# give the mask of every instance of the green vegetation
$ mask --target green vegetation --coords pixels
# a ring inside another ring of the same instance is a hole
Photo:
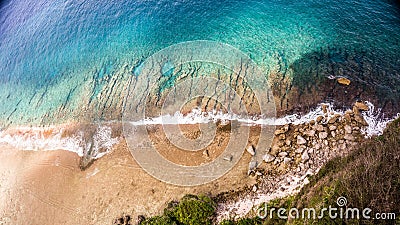
[[[187,195],[182,198],[180,202],[171,202],[168,207],[164,210],[164,214],[161,216],[152,217],[147,219],[140,224],[147,225],[153,225],[174,224],[181,225],[179,224],[188,225],[207,225],[212,224],[213,217],[215,212],[215,205],[214,201],[210,198],[204,195],[198,196],[191,195]]]
[[[363,209],[368,208],[372,209],[371,217],[377,212],[393,212],[397,214],[396,217],[399,218],[400,206],[400,119],[397,119],[389,125],[382,136],[368,140],[353,151],[347,157],[339,158],[335,158],[322,167],[318,174],[312,177],[310,184],[306,185],[296,197],[293,203],[293,207],[301,208],[308,207],[313,207],[317,209],[330,206],[337,207],[336,201],[339,197],[343,196],[347,198],[347,203],[346,207]],[[379,220],[353,220],[337,219],[333,221],[326,216],[322,220],[318,220],[318,224],[330,224],[334,223],[355,224],[393,224],[393,220],[389,221]],[[301,221],[306,224],[315,224],[315,220]]]
[[[259,225],[263,224],[262,220],[258,218],[242,218],[237,221],[229,220],[225,220],[220,223],[222,225]]]
[[[367,220],[345,219],[338,218],[333,220],[325,212],[322,218],[291,219],[285,220],[278,218],[276,212],[272,213],[272,219],[269,214],[264,220],[257,217],[240,219],[236,221],[232,220],[225,220],[220,223],[224,225],[243,225],[288,224],[292,225],[305,224],[400,224],[400,119],[397,119],[388,126],[383,135],[366,141],[345,157],[332,159],[314,176],[310,178],[310,183],[302,188],[299,194],[282,199],[277,199],[259,207],[276,208],[284,208],[288,210],[292,208],[302,209],[307,208],[315,208],[317,218],[322,208],[338,207],[336,200],[343,195],[347,200],[346,207],[363,209],[368,208],[373,209],[370,215],[374,216],[376,212],[396,213],[396,220]],[[213,224],[216,204],[208,197],[204,196],[185,196],[179,203],[171,203],[162,216],[153,217],[146,220],[141,224],[173,224],[182,225]]]
[[[158,216],[152,217],[148,219],[147,219],[140,224],[144,225],[168,225],[166,224],[176,225],[177,223],[170,218],[164,215],[162,216]]]

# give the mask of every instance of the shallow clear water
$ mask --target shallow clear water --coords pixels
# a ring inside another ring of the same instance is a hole
[[[400,66],[400,11],[398,3],[389,0],[367,1],[363,0],[321,1],[313,0],[292,2],[288,0],[214,1],[209,0],[203,1],[88,1],[69,0],[65,1],[27,1],[18,0],[3,4],[0,13],[0,100],[1,104],[0,113],[1,126],[20,124],[42,124],[55,123],[50,118],[63,118],[56,121],[65,122],[76,120],[84,115],[86,111],[100,106],[92,105],[98,95],[112,99],[120,94],[109,94],[106,90],[115,77],[135,76],[141,61],[157,51],[170,45],[190,40],[211,40],[229,44],[249,55],[266,73],[279,67],[281,71],[290,70],[293,63],[306,61],[309,54],[323,52],[328,49],[330,61],[340,62],[346,54],[353,54],[371,62],[380,77],[371,81],[386,90],[398,93],[400,84],[399,70]],[[355,74],[361,79],[370,79],[361,74]],[[340,54],[330,54],[339,50]]]

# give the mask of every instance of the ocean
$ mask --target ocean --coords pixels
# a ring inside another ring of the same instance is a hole
[[[368,1],[364,0],[322,1],[313,0],[295,1],[284,0],[186,1],[182,0],[146,1],[98,1],[88,0],[44,1],[17,0],[2,2],[0,11],[0,128],[53,126],[59,124],[68,124],[119,121],[123,115],[127,87],[139,76],[147,76],[141,72],[141,65],[150,56],[169,46],[194,41],[209,41],[228,45],[240,51],[254,62],[263,72],[260,76],[269,77],[271,73],[278,73],[292,80],[294,85],[308,87],[318,78],[346,77],[368,89],[376,90],[377,99],[383,102],[381,106],[398,104],[400,97],[400,7],[398,2],[391,0]],[[169,78],[168,82],[178,79],[174,72],[174,65],[165,64],[163,74]],[[221,52],[219,57],[230,57],[228,52]]]

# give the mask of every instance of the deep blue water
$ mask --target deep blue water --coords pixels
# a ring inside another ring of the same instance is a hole
[[[68,98],[71,111],[80,110],[81,95],[92,95],[84,92],[77,93],[70,91],[77,87],[85,90],[85,83],[108,76],[118,75],[118,70],[127,65],[134,66],[156,51],[176,43],[195,40],[211,40],[229,44],[243,51],[268,73],[279,64],[289,70],[291,65],[310,54],[327,49],[339,49],[343,51],[338,57],[332,56],[331,60],[340,62],[347,51],[360,54],[381,72],[377,81],[390,91],[397,91],[399,86],[400,50],[400,13],[399,6],[395,1],[383,0],[355,0],[329,1],[311,0],[297,1],[283,0],[213,1],[209,0],[185,1],[170,0],[158,1],[86,1],[70,0],[66,1],[17,0],[3,3],[0,13],[0,103],[0,118],[22,123],[40,121],[41,116],[54,110]],[[99,91],[102,84],[98,84],[92,91]]]

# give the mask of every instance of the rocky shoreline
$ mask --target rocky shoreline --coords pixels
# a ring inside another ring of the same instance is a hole
[[[294,124],[287,124],[280,127],[275,131],[273,143],[271,147],[263,157],[264,163],[257,168],[249,172],[250,176],[254,178],[254,184],[236,192],[222,193],[216,197],[218,204],[218,220],[227,219],[236,219],[248,215],[254,207],[260,204],[274,199],[292,195],[299,191],[301,187],[309,182],[308,177],[316,174],[323,165],[332,158],[346,155],[351,151],[353,147],[365,140],[365,136],[362,131],[368,124],[360,113],[369,109],[365,103],[357,102],[353,105],[353,110],[348,110],[341,114],[334,113],[328,109],[327,105],[322,105],[324,115],[308,122],[296,125]]]
[[[317,119],[304,124],[298,125],[288,124],[276,130],[274,140],[271,149],[264,157],[264,161],[275,171],[284,171],[298,165],[301,170],[307,169],[315,161],[319,161],[335,153],[339,154],[343,153],[363,139],[362,128],[368,125],[359,111],[368,111],[368,106],[361,102],[357,102],[351,111],[346,111],[344,115],[336,114],[327,110],[326,105],[323,105],[325,116],[318,116]],[[319,157],[317,160],[314,156]]]

